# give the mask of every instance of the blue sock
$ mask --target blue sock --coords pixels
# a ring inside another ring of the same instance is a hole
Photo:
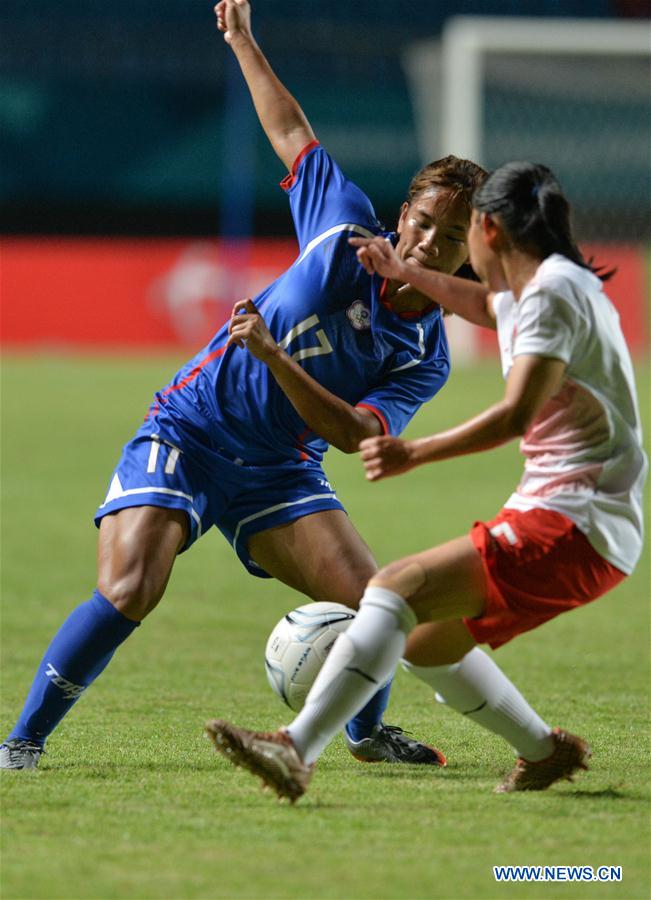
[[[392,683],[392,679],[374,695],[357,716],[347,723],[346,728],[346,732],[353,741],[359,741],[370,736],[373,727],[381,722],[383,714],[388,705]]]
[[[119,645],[129,636],[139,623],[126,618],[96,589],[91,599],[77,607],[62,625],[46,652],[36,674],[22,712],[9,738],[22,738],[43,745],[46,739],[84,691],[105,668]]]

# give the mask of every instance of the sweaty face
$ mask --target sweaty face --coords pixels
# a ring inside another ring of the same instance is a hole
[[[397,228],[399,239],[396,249],[401,259],[448,274],[453,274],[467,261],[468,255],[466,236],[469,223],[469,212],[462,198],[449,189],[434,187],[421,193],[409,204],[403,204]]]

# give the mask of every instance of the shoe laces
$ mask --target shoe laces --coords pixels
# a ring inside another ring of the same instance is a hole
[[[414,733],[406,731],[399,726],[387,725],[380,723],[377,734],[380,735],[385,735],[389,737],[393,736],[398,738],[403,735],[408,736]],[[410,740],[406,736],[404,740]]]
[[[438,766],[446,766],[445,757],[438,750],[411,737],[413,733],[406,731],[398,726],[386,725],[382,723],[378,733],[392,749],[399,759],[409,762],[425,762],[432,763],[435,759]]]
[[[8,752],[10,760],[13,761],[20,758],[23,754],[27,753],[33,756],[45,754],[45,750],[40,745],[25,739],[11,739],[2,743],[0,747],[5,748]]]

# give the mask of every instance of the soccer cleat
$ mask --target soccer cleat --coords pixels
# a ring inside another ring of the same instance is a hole
[[[553,753],[543,760],[532,762],[519,758],[514,768],[494,790],[495,793],[505,793],[519,791],[533,791],[544,790],[560,779],[573,780],[573,774],[578,770],[587,770],[592,751],[587,742],[576,736],[557,728],[551,734],[555,747]]]
[[[370,737],[357,741],[352,740],[344,728],[344,738],[347,748],[356,759],[363,762],[384,762],[430,765],[442,767],[448,765],[445,756],[435,748],[407,737],[402,728],[381,723],[373,727]]]
[[[25,739],[11,738],[0,745],[0,768],[5,769],[13,769],[17,770],[26,769],[35,769],[44,750],[40,745]]]
[[[264,785],[273,789],[280,798],[288,798],[292,804],[304,794],[312,776],[313,766],[305,764],[300,758],[289,735],[283,731],[273,733],[255,732],[240,728],[222,720],[209,720],[205,726],[206,733],[213,742],[215,749],[235,765],[245,768],[262,779]]]

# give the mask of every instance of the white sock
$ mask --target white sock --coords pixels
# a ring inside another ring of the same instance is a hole
[[[516,754],[530,761],[537,761],[545,758],[553,752],[554,747],[551,737],[551,728],[539,717],[512,683],[490,657],[476,646],[456,664],[436,667],[422,667],[403,662],[404,668],[435,689],[437,700],[451,707],[490,731],[505,738],[515,750]]]
[[[305,706],[287,729],[300,756],[308,764],[314,762],[325,747],[353,716],[357,714],[393,673],[404,651],[406,636],[416,624],[416,616],[403,598],[392,591],[377,587],[368,587],[365,592],[357,614],[350,626],[336,641],[306,699]]]

